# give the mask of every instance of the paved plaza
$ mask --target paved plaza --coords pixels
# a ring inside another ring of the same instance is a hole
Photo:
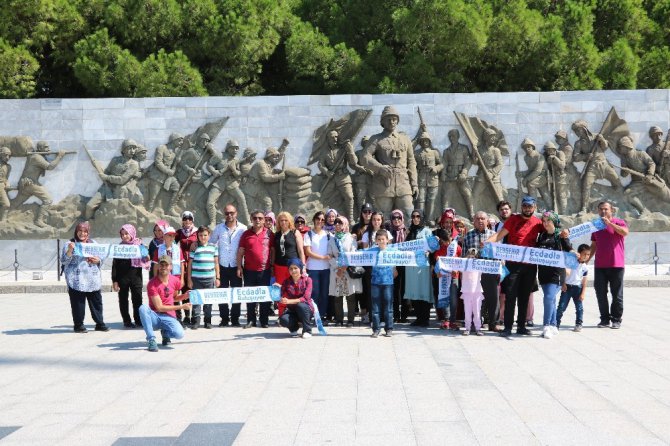
[[[670,349],[667,306],[670,288],[626,288],[622,330],[594,328],[598,320],[596,300],[590,288],[585,307],[585,327],[581,333],[571,332],[575,309],[569,307],[560,336],[550,340],[540,339],[537,326],[532,337],[460,336],[435,328],[415,329],[404,324],[396,327],[394,338],[369,338],[370,328],[330,328],[328,337],[316,336],[308,340],[290,338],[287,331],[274,326],[268,329],[221,328],[188,330],[184,339],[156,353],[147,352],[143,331],[122,328],[115,294],[104,293],[105,317],[112,331],[95,333],[87,310],[88,334],[73,334],[67,294],[1,294],[5,309],[0,336],[0,445],[275,445],[412,445],[467,444],[497,445],[630,444],[670,444]],[[542,295],[535,293],[536,321],[541,321]]]

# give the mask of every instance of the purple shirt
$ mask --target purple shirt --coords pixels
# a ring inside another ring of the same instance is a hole
[[[593,265],[597,268],[613,268],[611,267],[621,268],[625,267],[624,242],[624,236],[617,234],[612,227],[608,226],[606,228],[596,232],[591,235],[591,240],[596,242],[595,264]],[[626,221],[613,217],[610,222],[622,227],[627,227]]]

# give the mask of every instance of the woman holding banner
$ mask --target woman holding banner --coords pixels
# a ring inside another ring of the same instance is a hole
[[[76,243],[96,243],[89,236],[90,226],[88,222],[81,222],[75,227],[74,236],[64,248],[61,258],[69,294],[75,333],[86,333],[87,329],[84,325],[85,307],[87,300],[93,320],[96,322],[95,331],[109,331],[103,320],[103,305],[101,291],[101,273],[100,269],[101,261],[100,257],[88,257],[75,254]]]
[[[111,277],[112,275],[113,289],[118,293],[119,307],[123,321],[124,327],[128,328],[143,327],[140,318],[139,309],[142,304],[143,276],[143,269],[149,269],[151,264],[149,256],[144,258],[124,259],[117,258],[113,259]],[[142,245],[142,240],[136,237],[136,228],[131,224],[126,224],[121,227],[120,232],[121,244]],[[133,309],[133,323],[130,317],[128,297],[130,292]]]
[[[558,333],[556,317],[557,306],[556,305],[556,298],[566,278],[566,273],[565,268],[541,265],[538,265],[538,281],[543,291],[544,297],[543,301],[544,305],[543,328],[542,337],[549,339]],[[536,247],[544,249],[567,252],[571,251],[572,247],[568,238],[562,238],[559,236],[561,223],[558,214],[552,211],[544,211],[541,218],[545,232],[540,233],[537,237],[537,242]]]
[[[405,276],[404,299],[408,300],[412,300],[416,313],[416,320],[411,324],[412,326],[429,327],[430,311],[431,305],[433,298],[431,274],[431,268],[429,266],[417,267],[405,266]],[[431,231],[425,225],[423,210],[414,210],[411,214],[411,225],[406,240],[409,241],[431,237]]]
[[[355,238],[349,231],[349,223],[347,218],[343,216],[337,216],[334,221],[335,231],[334,237],[330,239],[330,251],[334,253],[330,261],[330,272],[329,295],[333,297],[333,307],[330,311],[335,315],[335,324],[343,327],[344,323],[343,299],[347,301],[347,327],[353,327],[356,308],[356,293],[362,292],[362,278],[353,278],[348,274],[346,266],[338,266],[337,259],[342,252],[355,252],[357,243]]]

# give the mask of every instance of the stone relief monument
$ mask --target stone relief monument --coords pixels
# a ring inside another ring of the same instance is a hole
[[[230,117],[195,122],[195,131],[165,128],[163,140],[150,145],[153,153],[131,133],[117,145],[118,153],[107,162],[99,160],[82,141],[80,150],[51,150],[49,141],[41,140],[34,145],[29,135],[8,135],[0,137],[0,203],[1,239],[66,237],[78,219],[94,219],[97,234],[115,237],[121,224],[132,222],[142,231],[149,234],[156,219],[166,218],[176,225],[183,209],[195,212],[199,224],[214,225],[222,220],[221,210],[226,203],[235,203],[241,221],[247,223],[249,209],[310,213],[330,206],[355,221],[362,203],[369,202],[388,215],[392,209],[401,208],[408,216],[414,208],[423,209],[428,220],[435,221],[445,207],[452,207],[467,220],[479,209],[494,213],[497,202],[504,199],[514,203],[522,194],[537,196],[540,208],[557,210],[568,225],[592,218],[596,202],[610,198],[627,218],[633,218],[642,230],[670,229],[670,187],[670,147],[659,126],[644,127],[652,143],[637,149],[628,123],[612,107],[597,133],[592,132],[585,118],[563,122],[572,132],[561,129],[535,135],[513,135],[519,146],[512,161],[503,126],[449,108],[431,123],[431,133],[420,109],[411,104],[400,109],[388,104],[379,111],[381,131],[369,137],[358,135],[366,126],[373,109],[354,108],[339,117],[324,118],[311,137],[311,154],[301,156],[306,146],[289,148],[288,130],[284,136],[280,127],[267,137],[262,159],[257,159],[257,148],[247,147],[242,154],[240,136],[232,137],[240,127],[227,127]],[[75,173],[88,165],[93,167],[96,177],[87,180],[99,185],[94,193],[53,197],[57,191],[47,185],[50,178],[67,174],[58,168],[72,158],[79,159]],[[419,117],[419,128],[413,140],[399,129],[401,116]],[[228,137],[220,141],[224,148],[216,149],[217,138],[225,127]],[[457,119],[440,123],[451,111]],[[270,145],[281,138],[283,143],[277,148]],[[510,185],[509,178],[518,178],[518,184]],[[435,141],[444,141],[441,151]]]

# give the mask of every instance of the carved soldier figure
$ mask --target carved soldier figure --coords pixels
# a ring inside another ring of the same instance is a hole
[[[587,162],[582,178],[581,208],[579,213],[583,214],[587,212],[590,199],[591,189],[595,181],[599,179],[604,179],[610,182],[614,188],[621,190],[622,188],[619,178],[617,174],[607,161],[605,154],[608,146],[608,142],[603,136],[599,134],[595,136],[596,143],[592,153],[592,142],[594,138],[587,126],[586,122],[581,119],[572,124],[572,129],[579,138],[575,143],[575,149],[573,160],[577,162],[582,161]]]
[[[344,202],[344,209],[348,218],[353,219],[354,200],[352,182],[347,166],[359,173],[364,173],[365,169],[358,164],[358,160],[354,152],[353,146],[350,141],[338,141],[338,132],[332,129],[327,136],[327,151],[325,155],[318,163],[318,168],[329,180]]]
[[[544,159],[536,150],[534,142],[527,137],[522,141],[521,148],[525,151],[524,162],[528,168],[524,171],[517,171],[516,175],[521,177],[523,186],[526,188],[528,195],[535,197],[541,196],[547,209],[553,208],[551,198],[548,193],[548,185]]]
[[[492,196],[491,185],[487,179],[483,170],[485,169],[490,175],[496,195],[504,197],[506,191],[502,185],[500,175],[503,168],[503,160],[501,151],[497,146],[498,140],[496,131],[490,128],[484,129],[484,145],[480,151],[480,155],[484,164],[479,166],[473,189],[473,196],[477,197]],[[495,202],[489,206],[495,208]],[[486,207],[480,205],[480,209]]]
[[[372,198],[369,194],[372,182],[372,172],[368,169],[361,167],[364,170],[355,171],[352,176],[355,204],[355,209],[360,209],[364,203],[368,203],[373,202]],[[363,136],[361,140],[361,149],[355,152],[357,160],[361,160],[364,151],[370,139],[368,136]]]
[[[624,191],[624,196],[627,202],[637,210],[641,215],[649,212],[648,208],[642,202],[647,201],[650,196],[656,197],[666,203],[670,200],[670,191],[663,182],[659,178],[655,176],[656,170],[656,165],[650,155],[644,152],[635,149],[632,139],[624,135],[619,141],[618,144],[619,153],[622,153],[621,166],[621,176],[624,177],[631,175],[631,181]],[[630,172],[626,169],[633,170]]]
[[[255,163],[257,154],[253,149],[247,148],[243,153],[242,158],[240,161],[239,166],[242,177],[241,181],[241,185],[245,185],[247,182],[248,176],[254,163]]]
[[[140,187],[140,181],[148,168],[141,168],[141,163],[147,159],[147,148],[142,145],[138,145],[133,158],[138,164],[138,171],[134,177],[130,180],[126,186],[129,194],[129,198],[132,204],[138,205],[144,202],[144,195]]]
[[[46,226],[46,219],[48,216],[49,208],[53,202],[52,198],[45,187],[40,184],[39,179],[44,175],[47,170],[53,170],[61,161],[65,155],[65,151],[59,151],[53,161],[49,162],[43,154],[49,152],[49,144],[45,141],[39,141],[36,145],[36,149],[28,156],[20,179],[18,185],[18,195],[12,200],[14,205],[18,206],[22,204],[32,196],[37,197],[41,202],[35,217],[35,224],[38,226]]]
[[[248,224],[248,210],[245,195],[240,191],[241,172],[239,168],[239,162],[236,158],[239,151],[239,144],[233,140],[229,140],[221,156],[215,155],[208,164],[207,171],[212,175],[211,180],[211,185],[209,189],[206,208],[211,228],[216,227],[217,203],[222,194],[226,193],[232,196],[240,212],[240,219],[246,224]]]
[[[169,137],[167,144],[158,146],[155,153],[153,164],[148,168],[147,173],[148,180],[147,189],[147,209],[151,211],[154,210],[159,193],[163,189],[171,193],[171,197],[167,210],[168,214],[179,215],[175,207],[177,196],[180,186],[179,181],[175,178],[176,166],[176,160],[178,156],[176,152],[184,143],[184,137],[180,134],[176,133],[172,133]]]
[[[412,198],[418,194],[417,172],[415,160],[411,141],[407,135],[398,131],[399,115],[393,106],[387,106],[382,111],[380,123],[384,130],[380,133],[371,137],[362,157],[361,164],[373,172],[372,190],[371,194],[380,210],[387,214],[393,209],[400,209],[407,215],[411,215],[413,208]]]
[[[663,141],[663,132],[660,127],[656,126],[652,126],[649,130],[649,136],[652,140],[652,144],[646,148],[646,152],[652,159],[657,166],[661,166],[660,165],[662,161],[664,148]]]
[[[180,186],[184,186],[185,184],[189,184],[194,181],[199,181],[201,177],[200,167],[216,152],[210,143],[211,139],[207,133],[203,133],[199,135],[196,145],[192,146],[188,139],[184,139],[183,146],[178,156],[177,165],[176,176]]]
[[[418,196],[416,202],[418,209],[422,209],[428,220],[432,220],[435,216],[435,202],[438,190],[440,174],[444,168],[439,151],[432,147],[431,137],[425,129],[425,127],[422,123],[422,131],[417,141],[420,147],[414,154],[417,165],[418,187]]]
[[[4,221],[7,217],[10,205],[10,201],[7,192],[12,189],[9,184],[9,176],[11,172],[11,166],[9,163],[11,156],[11,150],[6,147],[0,147],[0,221]]]
[[[132,139],[123,140],[121,151],[122,155],[113,158],[103,172],[98,174],[103,183],[99,190],[89,201],[86,205],[85,218],[88,219],[92,218],[95,212],[101,203],[110,199],[129,198],[129,191],[127,185],[139,172],[139,163],[133,158],[139,145]]]
[[[458,190],[462,197],[466,207],[469,216],[474,216],[474,210],[472,200],[472,192],[467,181],[469,171],[472,165],[471,155],[467,146],[459,143],[460,134],[457,129],[453,129],[448,132],[448,136],[451,144],[443,151],[443,188],[442,192],[443,202],[442,210],[451,207],[448,201],[448,191]]]
[[[273,197],[277,195],[278,183],[285,178],[285,172],[274,168],[282,158],[282,154],[275,147],[269,147],[266,151],[264,158],[255,162],[252,166],[249,175],[246,187],[246,194],[255,199],[261,206],[263,210],[268,211],[273,210]]]
[[[557,150],[553,142],[549,141],[544,145],[545,164],[549,174],[547,180],[551,179],[550,189],[553,190],[553,194],[556,206],[555,211],[560,214],[565,213],[567,209],[568,191],[568,176],[566,172],[566,167],[565,154]]]

